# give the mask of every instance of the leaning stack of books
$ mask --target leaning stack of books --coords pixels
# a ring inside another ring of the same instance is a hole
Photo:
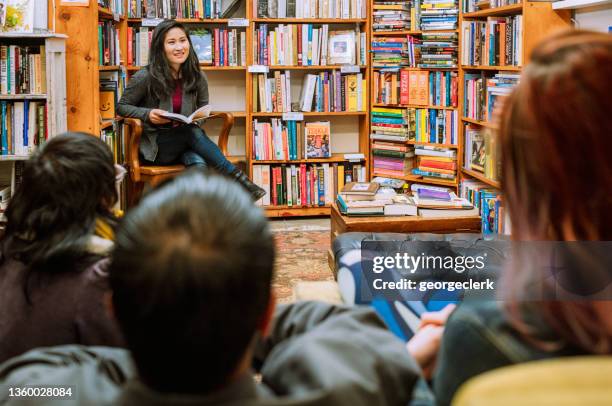
[[[375,0],[373,7],[373,31],[393,31],[410,30],[410,10],[411,4],[410,0],[403,3],[393,0]]]
[[[352,182],[345,185],[338,194],[336,202],[341,213],[350,216],[370,216],[377,215],[394,216],[417,215],[417,208],[411,198],[405,195],[398,195],[393,188],[387,187],[381,187],[377,182]]]
[[[453,68],[457,66],[458,56],[458,34],[454,32],[424,32],[422,36],[422,41],[420,47],[420,61],[418,65],[419,68]]]
[[[413,175],[421,176],[425,179],[436,180],[444,180],[452,182],[456,181],[456,151],[452,149],[428,146],[417,145],[415,148],[415,153],[417,156],[417,163],[418,167],[412,170]]]
[[[418,184],[411,184],[412,198],[415,204],[418,208],[419,215],[426,217],[456,217],[475,216],[479,213],[478,209],[467,199],[458,197],[454,192],[447,188]]]
[[[411,67],[416,67],[418,52],[416,51],[418,40],[410,36],[404,37],[394,37],[376,38],[371,45],[371,51],[373,55],[373,68],[397,68],[402,66]]]
[[[421,30],[425,31],[430,30],[451,30],[457,28],[458,14],[458,6],[456,0],[422,0],[420,11],[420,22]]]

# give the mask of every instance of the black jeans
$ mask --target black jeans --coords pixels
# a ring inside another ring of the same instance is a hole
[[[180,162],[186,166],[196,166],[205,167],[210,166],[224,174],[230,174],[236,170],[235,166],[225,158],[216,144],[210,140],[203,129],[193,124],[181,126],[167,129],[160,129],[157,137],[158,151],[156,159],[153,163],[157,165],[168,165],[175,164]]]

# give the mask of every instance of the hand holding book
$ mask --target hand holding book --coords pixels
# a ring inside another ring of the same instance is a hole
[[[211,105],[206,105],[199,108],[195,111],[188,117],[180,114],[167,112],[162,112],[161,116],[167,119],[185,124],[190,124],[197,120],[210,116],[211,110]]]

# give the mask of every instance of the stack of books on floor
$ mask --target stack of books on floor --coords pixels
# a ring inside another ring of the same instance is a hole
[[[499,190],[493,189],[481,182],[476,180],[469,179],[461,182],[460,189],[460,195],[472,203],[479,211],[482,220],[481,229],[484,234],[508,234],[510,231],[510,225],[507,212],[504,209],[502,198]]]
[[[331,163],[313,164],[307,163],[280,165],[270,165],[258,164],[253,166],[252,178],[254,183],[263,188],[268,193],[256,203],[265,206],[312,207],[320,207],[330,205],[339,191],[346,183],[364,181],[366,176],[366,167],[361,163],[345,163]]]
[[[503,66],[507,65],[516,66],[522,65],[522,14],[510,17],[488,17],[486,21],[463,21],[461,29],[463,46],[462,51],[462,65]]]
[[[404,143],[408,140],[414,138],[414,133],[411,133],[411,117],[409,116],[411,109],[379,107],[373,107],[371,113],[371,128],[372,132],[370,138],[374,140],[400,142]],[[412,122],[415,120],[412,117]]]
[[[341,213],[350,216],[374,216],[379,215],[394,216],[417,215],[417,208],[409,197],[405,195],[398,195],[393,188],[387,187],[381,187],[377,182],[353,182],[345,185],[338,194],[336,202]]]
[[[421,176],[425,179],[434,180],[442,180],[452,182],[456,180],[457,171],[456,170],[456,150],[438,147],[415,145],[415,153],[417,156],[417,168],[412,170],[413,175]]]
[[[419,68],[453,68],[457,67],[458,59],[458,34],[454,32],[424,32],[422,35],[422,41],[419,47],[420,51]]]
[[[396,69],[400,67],[416,67],[419,54],[416,45],[420,42],[411,36],[405,36],[403,37],[386,37],[382,38],[378,37],[373,40],[371,44],[371,52],[373,55],[373,68],[387,68]]]
[[[410,30],[410,11],[411,5],[409,0],[403,3],[393,0],[374,0],[373,9],[373,23],[372,27],[374,32],[381,31],[393,31]]]
[[[456,0],[421,0],[420,17],[420,27],[422,31],[433,30],[451,30],[457,28],[458,14],[458,6]]]
[[[410,174],[415,162],[415,158],[414,149],[408,145],[404,145],[391,142],[379,141],[375,141],[372,145],[373,167],[375,176],[382,176],[394,178],[402,178]]]
[[[475,216],[479,214],[479,210],[467,199],[458,197],[454,192],[447,188],[433,186],[413,183],[411,186],[412,198],[415,204],[418,208],[418,215],[425,217],[458,217]]]

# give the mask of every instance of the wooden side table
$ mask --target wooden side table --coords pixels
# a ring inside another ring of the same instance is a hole
[[[335,202],[331,208],[331,244],[328,254],[328,263],[333,271],[335,263],[331,247],[336,237],[341,234],[348,232],[381,232],[404,233],[416,233],[420,232],[437,233],[480,232],[481,228],[481,216],[425,218],[420,216],[384,216],[352,217],[346,216],[341,214]]]

